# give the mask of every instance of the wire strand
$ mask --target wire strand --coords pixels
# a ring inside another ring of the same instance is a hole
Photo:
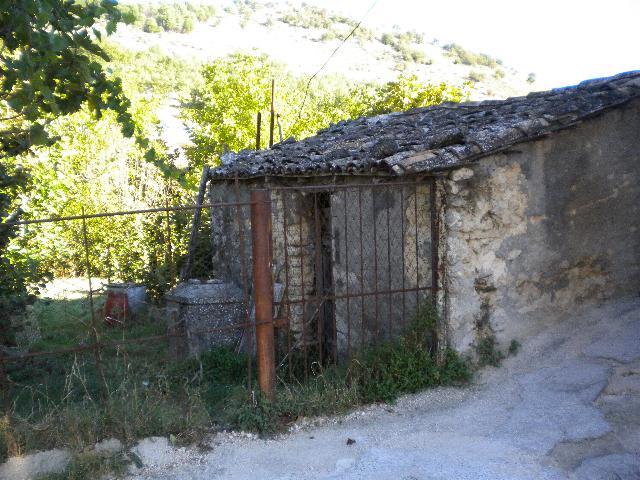
[[[289,130],[290,134],[294,130],[300,120],[308,95],[310,84],[327,65],[348,40],[359,28],[364,20],[377,4],[380,0],[374,0],[368,9],[350,32],[334,50],[322,65],[309,79],[306,85],[305,92],[296,120]]]

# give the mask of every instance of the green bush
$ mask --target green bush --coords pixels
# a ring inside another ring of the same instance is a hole
[[[62,472],[37,476],[35,480],[88,480],[99,479],[106,475],[122,475],[126,473],[126,467],[130,462],[123,452],[119,452],[111,454],[105,453],[83,452],[74,455],[70,460],[68,465]]]
[[[502,353],[498,348],[495,336],[489,335],[477,341],[474,347],[477,356],[479,368],[480,367],[490,366],[499,367],[506,356]]]
[[[448,54],[448,55],[454,59],[454,63],[461,63],[467,65],[479,65],[494,68],[502,64],[502,61],[486,54],[470,52],[458,44],[453,43],[443,46],[443,48]]]

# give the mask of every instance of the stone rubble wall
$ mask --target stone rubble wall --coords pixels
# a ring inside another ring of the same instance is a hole
[[[494,334],[503,345],[515,339],[521,342],[541,328],[547,319],[565,313],[584,303],[596,303],[618,296],[637,295],[640,290],[640,232],[640,100],[547,138],[520,145],[509,151],[484,158],[471,166],[452,171],[443,182],[445,193],[444,201],[442,259],[445,268],[446,316],[451,344],[460,351],[468,350],[481,337]]]

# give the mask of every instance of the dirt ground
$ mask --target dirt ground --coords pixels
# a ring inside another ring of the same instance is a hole
[[[301,421],[286,435],[271,439],[260,439],[251,434],[225,433],[211,437],[208,449],[173,448],[165,438],[146,438],[134,449],[145,464],[141,469],[132,468],[129,480],[294,479],[491,480],[549,479],[618,480],[640,479],[640,299],[634,298],[573,313],[565,318],[549,319],[541,334],[523,341],[519,354],[506,360],[501,368],[485,370],[469,388],[441,388],[402,398],[394,405],[376,405],[344,416]],[[30,478],[30,473],[64,461],[59,450],[15,459],[0,467],[0,479]]]
[[[519,479],[640,479],[640,298],[583,310],[566,318],[552,320],[542,334],[525,340],[520,354],[507,360],[502,368],[485,371],[470,388],[442,388],[403,398],[394,406],[376,406],[339,418],[319,419],[297,425],[290,434],[267,440],[244,434],[220,434],[211,439],[209,451],[171,448],[165,439],[146,439],[137,448],[146,466],[130,476],[130,480],[227,479],[391,479],[395,480],[468,479],[514,480]]]

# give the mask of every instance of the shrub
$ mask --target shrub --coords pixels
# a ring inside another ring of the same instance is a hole
[[[448,54],[448,55],[454,59],[454,63],[461,63],[467,65],[480,65],[492,68],[502,64],[502,61],[486,54],[470,52],[458,44],[453,43],[443,46],[443,48]]]
[[[476,71],[470,71],[470,72],[467,77],[468,80],[474,83],[476,83],[484,81],[486,77],[485,77],[484,73]]]
[[[490,366],[499,367],[505,357],[503,353],[497,348],[497,343],[494,335],[490,335],[478,340],[474,346],[478,361],[478,366],[481,367]]]
[[[69,463],[63,472],[37,476],[35,480],[88,480],[101,478],[106,475],[121,475],[126,473],[126,467],[130,462],[123,452],[111,453],[104,453],[85,452],[76,454],[70,459]]]

